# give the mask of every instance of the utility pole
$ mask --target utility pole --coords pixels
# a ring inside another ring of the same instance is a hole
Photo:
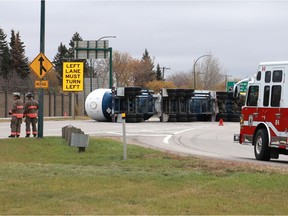
[[[168,67],[162,67],[162,71],[163,75],[162,73],[163,81],[165,81],[165,70],[170,70],[170,68]]]

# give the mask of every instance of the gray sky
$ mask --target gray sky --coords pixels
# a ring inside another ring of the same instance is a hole
[[[97,0],[83,1],[46,0],[45,49],[45,54],[52,62],[61,41],[68,47],[70,39],[77,30],[84,40],[96,40],[102,36],[111,35],[118,36],[114,39],[109,39],[110,46],[115,50],[128,53],[135,58],[141,58],[146,47],[151,56],[155,58],[155,66],[158,62],[162,66],[171,68],[165,71],[165,76],[180,71],[187,72],[192,70],[194,62],[199,56],[210,53],[219,60],[229,78],[243,78],[251,76],[256,73],[258,63],[265,61],[275,61],[288,60],[288,30],[287,26],[288,16],[288,1],[232,1],[211,1],[182,1],[162,0],[146,1],[134,0],[127,1]],[[11,29],[20,32],[21,39],[24,43],[27,57],[32,60],[39,54],[40,46],[40,0],[0,0],[0,26],[7,35],[7,41],[10,42]]]

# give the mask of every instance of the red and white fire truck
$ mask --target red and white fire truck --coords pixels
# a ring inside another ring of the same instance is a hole
[[[257,160],[269,161],[271,158],[278,159],[280,154],[288,155],[288,61],[284,61],[282,62],[264,62],[259,64],[258,71],[255,77],[254,77],[248,82],[245,105],[242,108],[240,120],[240,134],[234,135],[234,141],[239,141],[240,144],[250,144],[254,145],[254,153]],[[237,83],[234,87],[235,96],[239,92]]]

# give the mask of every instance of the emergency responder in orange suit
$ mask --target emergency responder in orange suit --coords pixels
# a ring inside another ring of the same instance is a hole
[[[24,96],[28,99],[26,100],[24,107],[24,114],[26,126],[26,137],[30,137],[31,131],[30,125],[32,125],[32,133],[35,138],[37,135],[37,127],[38,117],[37,113],[38,107],[38,103],[37,101],[33,99],[33,94],[29,92]]]
[[[11,110],[9,112],[10,115],[12,115],[11,123],[10,128],[11,126],[11,135],[8,137],[18,137],[20,136],[22,120],[23,118],[23,108],[24,108],[22,100],[20,98],[20,94],[19,92],[15,92],[13,93],[14,99],[13,106]]]

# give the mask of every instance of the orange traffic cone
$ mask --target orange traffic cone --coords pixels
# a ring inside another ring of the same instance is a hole
[[[219,126],[224,126],[224,123],[222,117],[219,121]]]

